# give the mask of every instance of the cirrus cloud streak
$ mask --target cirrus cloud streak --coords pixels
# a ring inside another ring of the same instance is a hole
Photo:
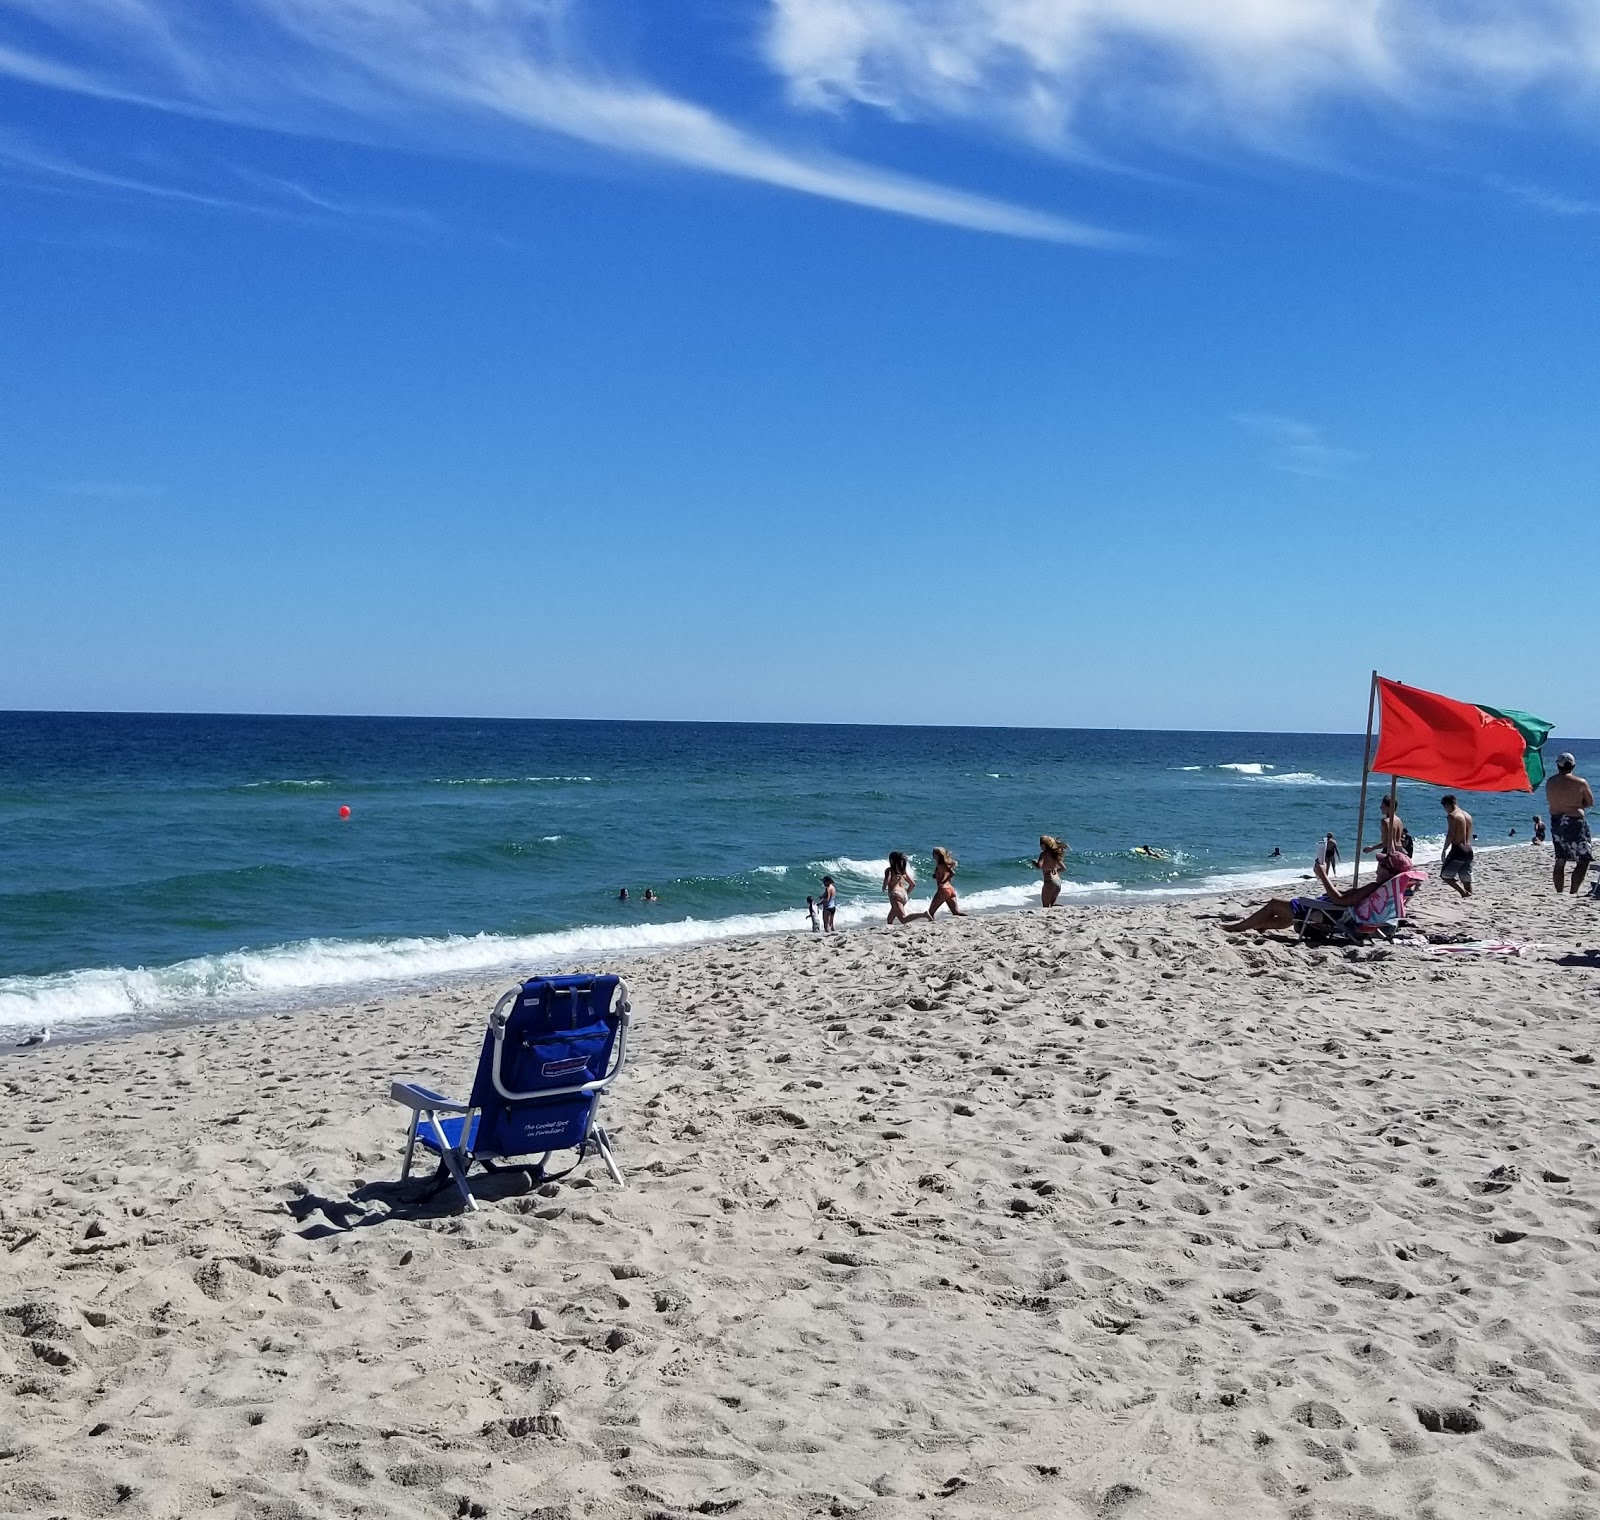
[[[71,7],[41,0],[0,0],[0,73],[31,84],[277,130],[379,141],[506,159],[531,156],[541,138],[566,140],[609,153],[745,180],[849,204],[981,232],[1105,248],[1138,246],[1139,240],[1082,222],[871,166],[851,159],[776,143],[693,101],[625,76],[617,78],[590,60],[575,30],[575,7],[560,0],[219,0],[202,10],[174,0],[75,0]]]

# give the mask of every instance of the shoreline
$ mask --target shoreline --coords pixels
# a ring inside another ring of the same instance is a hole
[[[354,1002],[503,983],[512,973],[547,974],[575,965],[626,963],[712,946],[810,933],[803,909],[753,913],[708,920],[660,918],[652,927],[663,936],[658,943],[598,945],[525,954],[510,947],[543,941],[625,938],[628,932],[609,925],[589,925],[531,936],[478,935],[360,941],[306,940],[206,956],[154,968],[88,968],[0,980],[0,1054],[31,1054],[19,1041],[49,1028],[52,1043],[77,1043],[174,1030],[234,1019],[316,1015]],[[184,975],[188,968],[242,960],[268,969],[279,955],[298,953],[373,961],[393,947],[484,956],[483,963],[271,990],[263,987],[223,994],[193,994],[175,1006],[64,1017],[58,1011],[58,994],[80,979],[90,986]],[[1134,887],[1083,883],[1052,910],[1127,911],[1169,903],[1276,893],[1315,879],[1309,868],[1264,865],[1260,870],[1218,874],[1183,883]],[[985,918],[1039,910],[1036,885],[975,891],[964,917]],[[857,899],[843,905],[839,934],[884,927],[885,906]],[[1478,846],[1480,856],[1536,848],[1519,841]],[[20,1011],[36,991],[36,1011]],[[1342,881],[1350,874],[1348,862],[1337,873]],[[1033,902],[1012,900],[1025,890]],[[693,925],[705,932],[677,934]],[[15,984],[31,984],[31,991],[18,991]]]
[[[397,1182],[405,1123],[386,1086],[404,1073],[459,1092],[470,1079],[490,1002],[466,987],[353,1002],[319,1016],[225,1021],[58,1046],[0,1070],[16,1103],[0,1139],[0,1238],[10,1282],[0,1313],[0,1513],[251,1514],[412,1517],[471,1512],[607,1520],[730,1512],[793,1520],[829,1512],[878,1520],[1005,1515],[1126,1520],[1579,1513],[1600,1471],[1600,1370],[1580,1347],[1600,1334],[1600,1173],[1593,1140],[1600,917],[1589,897],[1553,899],[1543,861],[1498,854],[1485,861],[1470,905],[1430,880],[1413,916],[1424,926],[1550,945],[1512,957],[1448,955],[1411,943],[1332,951],[1220,931],[1216,900],[979,915],[961,922],[708,944],[643,958],[633,970],[634,1052],[604,1111],[629,1186],[617,1189],[596,1162],[539,1186],[517,1171],[479,1182],[476,1214]]]

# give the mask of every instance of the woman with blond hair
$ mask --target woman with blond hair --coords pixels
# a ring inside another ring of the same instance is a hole
[[[910,893],[915,888],[915,878],[911,871],[906,854],[900,851],[894,851],[889,854],[888,865],[883,877],[882,890],[891,898],[887,923],[908,923],[906,909]]]
[[[927,919],[932,920],[940,906],[947,906],[952,916],[965,916],[959,907],[953,879],[958,863],[946,848],[936,846],[933,850],[935,889],[931,903],[926,913]]]
[[[1039,856],[1029,864],[1042,873],[1041,906],[1047,908],[1055,905],[1060,895],[1064,859],[1070,848],[1066,842],[1054,836],[1044,834],[1039,837]]]

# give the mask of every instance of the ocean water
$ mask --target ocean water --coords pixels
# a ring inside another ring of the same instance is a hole
[[[1362,736],[947,728],[0,713],[0,1034],[41,1027],[83,1032],[322,1000],[352,988],[498,969],[519,971],[720,937],[806,930],[805,900],[828,871],[838,879],[843,924],[880,920],[886,912],[878,881],[889,849],[907,849],[926,881],[936,843],[955,850],[964,906],[991,911],[1037,903],[1038,878],[1025,867],[1041,831],[1070,841],[1065,897],[1079,901],[1293,883],[1307,871],[1315,842],[1328,827],[1354,847]],[[1542,798],[1473,798],[1482,842],[1526,837]],[[1419,840],[1439,833],[1437,789],[1402,784],[1402,809]],[[1141,843],[1169,852],[1165,861],[1131,853]]]

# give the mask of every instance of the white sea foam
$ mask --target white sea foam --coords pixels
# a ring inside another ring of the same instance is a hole
[[[92,968],[48,975],[0,977],[0,1040],[42,1027],[89,1032],[96,1025],[128,1025],[166,1018],[202,1017],[267,1005],[302,1004],[358,986],[415,982],[478,972],[528,971],[602,957],[671,949],[702,942],[806,930],[804,908],[710,919],[640,920],[522,936],[489,934],[354,941],[319,939],[190,959],[170,966]],[[1109,881],[1064,881],[1063,899],[1129,901],[1300,888],[1311,879],[1307,865],[1210,875],[1196,880],[1125,887]],[[961,893],[962,907],[977,912],[1013,909],[1038,903],[1037,880]],[[883,921],[887,910],[880,900],[841,901],[836,921],[842,926]],[[883,863],[842,858],[814,864],[833,873],[881,877]],[[1438,859],[1442,837],[1418,838],[1415,854],[1425,869]],[[1478,846],[1480,851],[1528,847],[1523,840]],[[926,895],[912,901],[912,912],[926,908]]]
[[[1233,763],[1221,763],[1215,768],[1223,770],[1227,770],[1250,776],[1262,776],[1265,771],[1275,769],[1271,764],[1260,762],[1235,762]]]
[[[536,776],[517,777],[441,778],[434,778],[434,784],[439,785],[469,787],[494,787],[544,783],[590,783],[593,778],[587,775],[557,776]]]
[[[60,1029],[219,1013],[255,1004],[304,1002],[340,989],[364,985],[414,981],[507,968],[526,970],[600,956],[669,949],[694,943],[804,929],[804,907],[787,911],[736,915],[719,919],[646,920],[616,925],[593,925],[529,936],[482,935],[352,941],[313,939],[261,949],[198,957],[161,968],[93,968],[49,975],[0,977],[0,1030],[10,1032],[48,1027]],[[845,903],[838,908],[839,924],[863,923],[881,917],[884,910],[872,903]]]
[[[553,843],[558,842],[564,837],[558,833],[546,836],[541,836],[540,842],[547,843]]]
[[[316,779],[283,779],[279,780],[250,782],[242,784],[244,789],[270,788],[275,789],[314,789],[331,787],[334,783],[330,780]]]
[[[783,876],[788,874],[789,869],[788,865],[764,865],[754,868],[758,874],[777,876]]]
[[[837,875],[853,875],[880,881],[887,868],[887,858],[874,861],[853,859],[848,857],[815,861],[810,863],[812,869],[822,873]]]

